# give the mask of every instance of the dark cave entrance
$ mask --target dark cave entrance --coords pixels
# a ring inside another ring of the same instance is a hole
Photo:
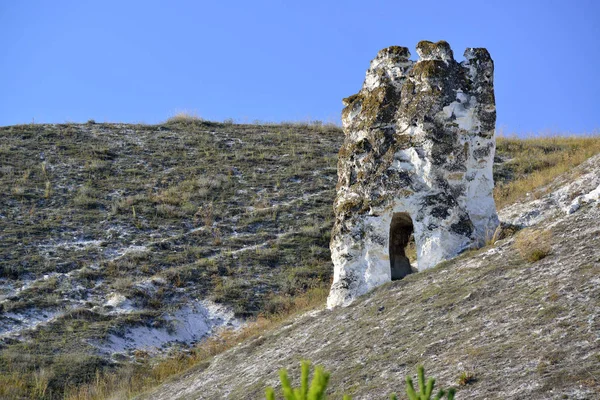
[[[412,220],[408,213],[395,213],[392,218],[390,227],[389,246],[389,255],[391,271],[391,279],[396,280],[400,279],[413,272],[411,264],[411,261],[416,261],[416,251],[413,232],[414,230]]]

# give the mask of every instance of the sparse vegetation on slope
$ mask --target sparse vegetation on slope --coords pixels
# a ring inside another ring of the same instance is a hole
[[[201,367],[211,356],[254,334],[261,334],[279,325],[284,317],[323,303],[332,273],[328,246],[336,178],[336,160],[343,133],[338,128],[316,124],[249,125],[217,124],[183,116],[157,126],[89,123],[0,127],[0,320],[4,334],[0,339],[0,398],[62,398],[65,388],[71,398],[105,398],[111,392],[127,398],[191,366]],[[224,333],[197,348],[176,350],[161,362],[143,350],[111,357],[97,348],[110,335],[121,335],[133,326],[170,327],[166,316],[196,298],[207,298],[231,307],[239,317],[258,318],[255,324],[238,333]],[[498,167],[496,178],[503,188],[496,196],[500,204],[519,197],[561,169],[561,160],[567,160],[569,166],[600,147],[598,138],[557,138],[528,140],[500,139],[497,154],[508,162]],[[532,154],[551,157],[553,161],[526,167]],[[537,172],[547,174],[543,180],[533,179],[522,186],[510,180],[524,181]],[[111,296],[122,295],[127,308],[106,301]]]
[[[547,256],[551,253],[551,235],[550,231],[538,231],[531,229],[525,229],[519,233],[515,241],[515,246],[524,260],[531,262],[539,261]]]
[[[596,222],[600,216],[598,204],[590,204],[573,214],[546,221],[538,229],[551,231],[552,256],[533,262],[523,260],[512,237],[498,241],[494,245],[443,263],[437,267],[382,286],[347,307],[311,313],[292,321],[289,325],[264,334],[216,357],[200,370],[193,370],[141,397],[151,399],[261,398],[263,387],[277,384],[277,369],[283,367],[298,375],[297,359],[311,359],[331,372],[328,395],[334,400],[346,393],[357,399],[381,399],[391,391],[402,391],[399,381],[419,364],[423,364],[444,388],[461,382],[456,395],[460,399],[504,398],[508,399],[593,398],[600,388],[599,350],[597,344],[597,319],[600,314],[600,286],[596,278],[600,272],[600,236]]]
[[[517,137],[497,137],[496,159],[502,164],[496,164],[494,172],[495,186],[494,195],[496,203],[498,209],[519,199],[550,182],[559,175],[575,167],[594,155],[600,153],[600,136],[562,136],[540,137],[521,139]],[[541,192],[535,195],[540,196]]]
[[[273,316],[294,308],[294,298],[310,289],[327,290],[330,274],[328,246],[331,223],[331,206],[336,177],[336,155],[342,135],[339,129],[331,126],[296,125],[225,125],[180,117],[158,126],[107,124],[24,125],[0,128],[0,183],[4,189],[0,201],[0,331],[0,374],[5,397],[32,397],[40,369],[47,383],[44,397],[62,397],[63,390],[94,380],[121,364],[128,365],[128,358],[107,358],[107,354],[96,355],[108,336],[125,334],[130,327],[169,328],[166,316],[194,299],[203,297],[231,307],[239,317],[255,317],[263,311]],[[37,322],[37,329],[27,329],[20,319]],[[111,296],[124,299],[117,304],[108,300]]]
[[[300,295],[291,298],[283,311],[276,314],[265,313],[250,321],[240,329],[225,329],[208,338],[188,351],[176,353],[167,357],[157,359],[153,359],[142,352],[134,364],[105,373],[99,373],[92,382],[71,388],[65,393],[65,400],[100,400],[111,397],[122,398],[130,398],[162,383],[175,375],[192,369],[204,368],[212,357],[234,347],[251,338],[255,338],[280,326],[290,319],[304,312],[318,308],[325,302],[328,292],[328,288],[313,288]]]
[[[543,245],[552,250],[551,257],[528,259],[521,253],[521,238],[512,229],[487,248],[468,252],[435,268],[387,285],[361,298],[349,307],[309,314],[288,326],[265,334],[217,357],[201,371],[192,371],[175,381],[149,393],[144,398],[211,398],[214,387],[225,388],[224,398],[235,398],[242,393],[250,397],[258,397],[262,386],[273,384],[273,366],[293,366],[299,357],[317,360],[332,372],[332,396],[350,393],[359,398],[379,398],[401,373],[416,363],[426,362],[445,385],[460,384],[458,398],[520,398],[547,399],[551,395],[560,398],[588,398],[600,388],[597,350],[593,322],[600,313],[598,282],[589,280],[600,272],[597,218],[600,209],[596,203],[583,207],[571,216],[562,209],[580,190],[591,191],[598,185],[597,172],[600,168],[600,158],[595,159],[559,178],[551,186],[565,199],[554,204],[555,192],[544,196],[545,207],[553,203],[554,211],[544,210],[545,215],[551,216],[532,228],[545,239]],[[529,215],[539,202],[527,202],[521,211]],[[582,177],[580,184],[570,185],[570,177]],[[250,370],[248,364],[260,359]]]

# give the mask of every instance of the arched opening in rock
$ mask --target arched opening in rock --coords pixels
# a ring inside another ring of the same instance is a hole
[[[400,279],[413,272],[411,262],[416,262],[416,252],[413,232],[414,230],[412,220],[408,213],[395,213],[392,218],[390,227],[389,244],[389,254],[391,273],[391,279],[396,280]]]

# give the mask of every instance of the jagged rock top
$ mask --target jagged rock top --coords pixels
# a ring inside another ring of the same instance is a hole
[[[400,113],[413,117],[412,123],[423,120],[424,114],[430,114],[434,105],[433,98],[440,98],[441,103],[448,104],[455,100],[464,101],[466,96],[459,96],[456,92],[474,92],[478,94],[479,103],[494,105],[493,87],[485,87],[493,85],[493,62],[489,53],[485,48],[467,48],[464,53],[465,61],[459,63],[454,60],[452,50],[447,42],[441,41],[435,43],[428,41],[422,41],[417,44],[417,53],[420,59],[416,62],[409,59],[410,53],[407,47],[393,46],[380,50],[371,63],[362,88],[360,92],[342,100],[346,107],[342,113],[343,124],[349,129],[364,128],[372,124],[383,126],[390,123]],[[484,117],[486,124],[479,130],[483,132],[493,130],[495,121],[495,107],[487,107],[484,111],[490,115]],[[363,118],[354,121],[359,103],[361,103]],[[407,85],[404,91],[400,90],[403,85]]]
[[[435,43],[428,41],[421,41],[416,45],[417,53],[421,60],[440,60],[444,61],[453,60],[453,52],[451,49],[449,44],[445,41],[439,41]]]

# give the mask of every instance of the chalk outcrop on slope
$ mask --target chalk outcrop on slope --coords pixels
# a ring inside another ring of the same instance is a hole
[[[450,46],[444,41],[436,43],[422,41],[417,45],[418,61],[411,61],[408,48],[395,46],[381,50],[371,64],[360,92],[345,99],[342,120],[346,137],[339,154],[337,195],[334,206],[336,217],[330,248],[334,265],[334,280],[328,302],[329,307],[350,303],[356,297],[385,282],[402,277],[417,269],[427,269],[467,248],[481,244],[492,235],[499,222],[492,194],[493,185],[492,168],[495,149],[495,124],[496,114],[493,84],[493,62],[487,50],[482,48],[468,48],[461,63],[455,62]],[[416,262],[407,256],[405,248],[413,239],[416,250]]]

